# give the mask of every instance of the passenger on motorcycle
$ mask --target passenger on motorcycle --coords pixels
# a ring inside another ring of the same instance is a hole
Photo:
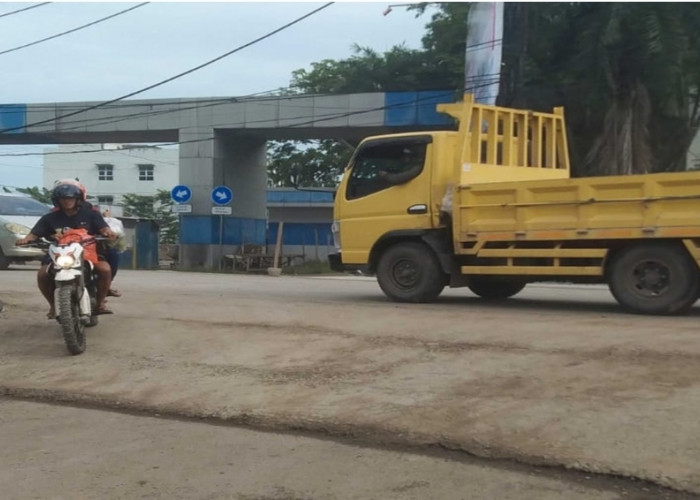
[[[116,249],[100,244],[98,247],[98,251],[105,261],[107,261],[111,269],[111,282],[113,283],[117,273],[119,264],[119,254]],[[82,210],[98,210],[98,208],[87,201],[87,191],[85,186],[76,177],[75,179],[68,178],[55,181],[54,187],[55,187],[61,184],[69,184],[77,186],[80,190],[82,195]],[[121,297],[122,293],[118,290],[110,287],[107,296]],[[108,217],[107,210],[102,215],[104,217]],[[59,208],[54,208],[55,212]]]
[[[53,238],[65,229],[85,229],[89,235],[101,235],[112,239],[116,238],[116,234],[111,230],[100,213],[93,210],[80,210],[83,203],[83,194],[78,186],[71,184],[59,184],[52,190],[52,200],[54,205],[59,210],[52,211],[42,217],[27,236],[17,241],[17,245],[27,244],[41,238]],[[105,302],[111,283],[111,270],[109,264],[103,260],[88,258],[89,252],[85,252],[86,258],[92,262],[98,276],[97,289],[97,314],[112,314],[111,310],[107,309]],[[49,272],[50,258],[46,256],[37,275],[38,287],[51,307],[47,315],[49,319],[55,318],[54,291],[55,285]]]

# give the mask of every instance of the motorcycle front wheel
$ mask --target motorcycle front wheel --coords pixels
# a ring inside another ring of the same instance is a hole
[[[85,327],[80,320],[80,311],[78,291],[78,286],[74,283],[62,283],[58,285],[59,317],[59,321],[67,349],[73,355],[77,355],[83,353],[86,347],[85,334]]]

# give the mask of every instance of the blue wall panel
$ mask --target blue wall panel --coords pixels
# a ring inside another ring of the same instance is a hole
[[[182,215],[180,221],[179,244],[220,244],[220,216],[214,216]],[[264,219],[249,219],[223,216],[223,243],[229,245],[238,245],[242,243],[265,244],[265,233],[266,223]]]
[[[17,127],[25,127],[26,123],[26,105],[22,104],[16,104],[14,105],[0,105],[0,130],[16,128]],[[20,128],[20,129],[7,132],[8,133],[25,133],[25,128]]]
[[[249,219],[230,217],[224,217],[224,228],[223,243],[229,245],[239,245],[243,243],[250,243],[260,245],[265,244],[265,237],[266,221],[262,219]],[[215,240],[218,244],[219,233],[218,217],[216,217],[216,236]]]
[[[388,126],[437,125],[449,125],[454,122],[450,117],[436,111],[436,104],[443,103],[455,102],[455,96],[453,91],[421,91],[417,92],[385,92],[385,112],[384,123]]]
[[[333,191],[305,191],[301,190],[297,191],[275,191],[267,190],[267,203],[333,203]]]
[[[217,235],[218,241],[218,217],[209,216],[187,215],[182,215],[180,218],[179,243],[184,244],[215,244],[214,235]]]
[[[331,223],[285,223],[283,229],[283,234],[282,245],[304,245],[311,246],[317,243],[321,246],[332,244]],[[269,223],[267,240],[269,245],[274,245],[276,241],[279,224],[275,223]]]
[[[388,126],[415,125],[417,118],[417,110],[415,104],[417,92],[387,92],[385,95],[385,109],[384,124]]]
[[[455,95],[453,91],[422,91],[417,93],[417,124],[422,125],[450,125],[455,121],[447,115],[436,111],[436,105],[440,103],[448,103],[455,102]]]

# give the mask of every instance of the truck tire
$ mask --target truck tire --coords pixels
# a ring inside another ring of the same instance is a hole
[[[614,258],[609,269],[609,288],[616,300],[625,308],[632,312],[642,314],[668,315],[686,312],[697,299],[700,292],[700,272],[683,247],[665,243],[647,243],[626,248]]]
[[[523,281],[505,278],[483,277],[471,277],[468,286],[472,292],[486,300],[503,300],[513,296],[523,290],[526,285]]]
[[[440,295],[447,281],[435,255],[426,245],[415,242],[405,242],[390,247],[381,255],[377,268],[377,277],[379,285],[384,293],[391,299],[398,302],[408,302],[419,303],[432,302]]]

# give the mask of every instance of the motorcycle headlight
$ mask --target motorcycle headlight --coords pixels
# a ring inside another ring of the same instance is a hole
[[[23,225],[15,223],[6,223],[4,226],[6,230],[15,235],[23,237],[30,233],[31,229]]]
[[[75,263],[75,259],[73,256],[69,255],[61,255],[56,258],[56,262],[57,266],[62,267],[60,268],[67,269],[73,267]]]

